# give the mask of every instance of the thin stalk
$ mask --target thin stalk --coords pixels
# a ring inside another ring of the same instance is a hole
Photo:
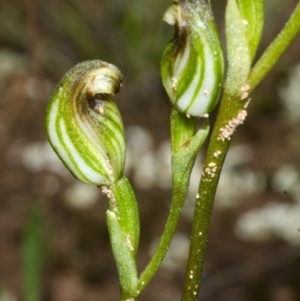
[[[186,190],[182,190],[182,185],[177,185],[174,187],[171,206],[170,211],[165,227],[164,231],[162,235],[158,246],[153,256],[150,261],[141,275],[139,279],[138,286],[138,291],[140,292],[144,289],[151,279],[152,279],[164,258],[169,246],[179,220],[183,204],[185,200],[186,194]]]
[[[142,273],[138,282],[138,291],[141,292],[152,278],[155,274],[165,256],[171,241],[180,217],[181,212],[187,193],[189,185],[191,173],[198,153],[209,132],[209,124],[208,120],[204,120],[199,130],[194,135],[195,127],[195,122],[175,110],[172,110],[171,117],[172,157],[172,183],[173,189],[171,207],[164,231],[156,250],[148,265]]]
[[[213,204],[218,183],[221,172],[231,140],[223,138],[221,134],[230,121],[237,118],[238,114],[244,109],[244,104],[241,100],[239,95],[233,96],[228,95],[225,90],[219,112],[209,145],[198,192],[200,197],[196,201],[191,238],[191,242],[188,261],[183,290],[182,301],[194,301],[198,299],[198,294],[201,281],[204,259],[208,238],[209,227]],[[248,81],[251,93],[262,80],[291,43],[300,30],[300,3],[299,1],[291,17],[282,30],[255,65],[250,73]]]
[[[106,187],[106,192],[109,199],[109,211],[107,211],[107,222],[110,238],[111,245],[118,273],[121,292],[121,301],[132,300],[132,301],[137,300],[138,296],[137,287],[138,278],[137,273],[136,259],[135,259],[138,247],[140,226],[139,225],[139,216],[136,198],[130,183],[127,178],[124,176],[108,189]]]
[[[290,18],[287,22],[284,27],[274,40],[269,46],[261,57],[257,62],[251,71],[248,79],[248,83],[251,91],[259,84],[289,46],[300,31],[300,0]]]
[[[210,220],[213,207],[213,203],[219,179],[229,146],[231,140],[226,139],[223,141],[220,137],[221,130],[232,117],[237,115],[241,105],[241,100],[237,98],[233,98],[225,94],[224,94],[216,123],[211,137],[205,162],[198,192],[199,197],[196,201],[191,238],[191,242],[188,261],[185,278],[182,300],[187,301],[193,301],[197,299],[201,279],[205,253],[207,245]]]

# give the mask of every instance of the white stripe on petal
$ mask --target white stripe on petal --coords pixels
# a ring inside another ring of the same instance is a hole
[[[74,161],[75,161],[78,166],[74,166],[74,164],[68,160],[69,165],[66,163],[70,169],[76,176],[77,177],[84,182],[90,181],[88,182],[92,183],[97,184],[109,183],[107,179],[102,175],[101,176],[100,172],[93,169],[88,165],[86,163],[84,159],[78,152],[67,133],[65,124],[64,120],[60,120],[60,127],[63,141],[67,145],[68,149],[71,153]],[[109,173],[109,168],[107,165],[106,159],[102,157],[102,159],[99,155],[99,165],[100,167],[101,165],[108,175]],[[88,180],[82,178],[81,174],[82,172],[87,179]],[[78,168],[79,169],[81,173],[78,172]]]

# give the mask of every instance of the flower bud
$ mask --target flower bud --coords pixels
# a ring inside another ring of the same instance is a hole
[[[211,112],[217,102],[222,84],[224,71],[222,50],[210,7],[204,0],[187,0],[185,1],[175,1],[166,12],[163,19],[168,23],[175,27],[175,35],[164,51],[161,66],[161,71],[163,83],[172,103],[177,110],[188,115],[197,116],[202,116]]]
[[[63,78],[54,91],[49,101],[46,114],[46,130],[49,141],[55,151],[59,157],[74,176],[83,182],[99,186],[104,185],[108,186],[115,182],[122,177],[125,159],[125,139],[123,126],[121,116],[115,103],[109,95],[119,92],[122,80],[122,75],[119,70],[115,66],[99,60],[81,62],[71,69]]]

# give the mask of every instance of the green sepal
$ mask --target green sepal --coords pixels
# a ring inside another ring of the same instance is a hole
[[[237,0],[228,0],[225,17],[226,29],[226,42],[227,48],[228,68],[225,85],[225,92],[230,95],[234,95],[235,97],[242,94],[250,71],[251,65],[251,55],[246,30],[246,25],[242,17],[236,1]]]
[[[252,61],[253,60],[257,50],[261,37],[263,28],[264,20],[264,0],[237,0],[238,8],[239,6],[240,13],[243,19],[246,24],[246,33],[249,45],[251,57]]]
[[[188,188],[190,177],[195,161],[200,149],[209,133],[209,119],[204,119],[202,124],[200,128],[196,134],[185,140],[185,142],[180,145],[172,155],[172,178],[174,187],[181,187],[181,193],[186,193]],[[182,118],[182,116],[178,118],[178,115],[176,120],[181,119],[180,122],[186,123]],[[190,129],[187,130],[190,132]],[[183,139],[180,140],[183,141]]]
[[[113,184],[110,188],[114,196],[115,204],[110,201],[110,209],[114,211],[117,217],[123,232],[125,234],[128,247],[135,257],[137,252],[139,241],[140,226],[139,219],[139,215],[136,198],[131,186],[127,178],[123,176],[120,180]]]
[[[195,161],[200,149],[204,142],[209,132],[209,122],[208,118],[203,118],[203,121],[199,130],[195,134],[196,126],[196,118],[192,117],[187,118],[185,114],[179,112],[173,107],[170,115],[171,133],[171,144],[172,156],[171,160],[172,166],[172,177],[174,193],[182,195],[182,197],[175,198],[184,200],[188,189],[191,174]]]
[[[170,117],[171,135],[171,146],[172,154],[176,153],[179,150],[183,143],[184,143],[188,140],[195,134],[196,122],[196,118],[192,117],[188,118],[185,114],[179,112],[175,109],[173,107],[171,113]]]
[[[107,222],[110,238],[110,240],[114,258],[116,263],[121,291],[121,300],[132,300],[131,297],[135,299],[138,294],[137,289],[137,281],[138,283],[136,263],[134,257],[132,253],[128,247],[126,240],[126,236],[123,231],[121,227],[118,219],[116,215],[112,210],[108,210],[106,216],[107,214]]]
[[[73,67],[63,78],[54,91],[48,103],[46,115],[46,130],[49,142],[59,157],[74,176],[83,182],[96,185],[110,185],[122,177],[123,173],[125,158],[125,139],[122,121],[119,111],[111,96],[119,91],[122,80],[122,76],[119,70],[115,66],[99,60],[81,62]]]
[[[224,66],[222,49],[210,7],[204,0],[195,0],[191,1],[175,1],[166,11],[163,19],[168,23],[175,27],[175,33],[173,38],[167,46],[163,54],[161,64],[161,73],[163,84],[172,103],[179,112],[196,117],[203,116],[211,112],[218,100],[223,81]]]

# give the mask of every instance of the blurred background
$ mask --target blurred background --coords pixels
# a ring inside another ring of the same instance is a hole
[[[160,21],[164,12],[170,4],[171,0],[87,0],[0,0],[0,248],[0,301],[26,300],[69,301],[118,300],[119,291],[116,271],[109,244],[105,218],[107,202],[98,189],[81,183],[72,177],[55,155],[46,140],[44,125],[45,107],[52,90],[67,70],[80,61],[99,59],[115,64],[122,70],[124,77],[123,89],[116,97],[124,122],[128,144],[126,173],[132,181],[139,203],[141,218],[141,240],[138,258],[139,271],[145,267],[162,231],[169,209],[171,194],[170,178],[169,121],[170,105],[161,83],[159,72],[160,57],[173,32],[172,28]],[[213,214],[200,300],[279,301],[300,301],[300,40],[299,36],[253,95],[246,123],[236,132],[221,178]],[[197,161],[191,182],[191,187],[178,229],[164,264],[142,295],[140,300],[176,301],[180,298],[188,250],[194,200],[201,171],[203,153]],[[298,1],[265,0],[266,21],[258,57],[280,30]],[[211,0],[223,42],[225,1]]]

